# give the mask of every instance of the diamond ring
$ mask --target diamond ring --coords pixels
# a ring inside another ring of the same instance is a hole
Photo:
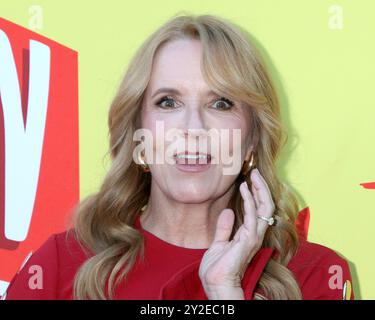
[[[263,216],[258,216],[257,218],[261,219],[267,222],[268,224],[268,225],[272,226],[275,222],[275,219],[272,217],[268,218]]]

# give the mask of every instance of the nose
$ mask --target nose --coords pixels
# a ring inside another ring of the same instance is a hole
[[[204,136],[207,134],[207,130],[205,121],[202,115],[202,111],[201,108],[197,107],[198,108],[189,108],[187,112],[186,113],[186,117],[184,125],[184,131],[186,139],[188,135],[193,138],[198,137],[204,135]]]

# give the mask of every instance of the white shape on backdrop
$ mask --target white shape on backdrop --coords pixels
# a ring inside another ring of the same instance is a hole
[[[20,89],[16,67],[10,43],[6,34],[0,29],[0,92],[3,109],[4,120],[5,152],[5,237],[10,240],[17,241],[26,240],[31,220],[35,199],[39,175],[46,120],[50,81],[50,48],[44,44],[34,40],[30,40],[29,81],[27,115],[26,126],[24,126]]]

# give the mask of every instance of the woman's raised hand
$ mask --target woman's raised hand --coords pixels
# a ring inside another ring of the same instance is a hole
[[[268,225],[267,221],[258,218],[259,215],[268,218],[273,216],[275,206],[269,189],[264,179],[260,174],[258,169],[251,170],[252,194],[247,185],[246,181],[241,184],[239,189],[244,202],[244,222],[237,231],[232,240],[229,240],[234,224],[234,214],[233,210],[227,208],[222,211],[218,217],[214,239],[211,245],[204,255],[201,262],[199,270],[199,275],[206,294],[209,299],[244,299],[244,294],[241,286],[241,282],[248,265],[257,251],[261,248]]]

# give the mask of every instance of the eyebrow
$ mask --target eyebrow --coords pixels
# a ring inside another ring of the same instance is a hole
[[[157,94],[162,93],[166,93],[178,95],[181,95],[181,93],[178,89],[171,87],[164,87],[157,89],[152,96],[153,99]],[[212,90],[209,90],[205,92],[207,95],[218,95],[217,93]]]

